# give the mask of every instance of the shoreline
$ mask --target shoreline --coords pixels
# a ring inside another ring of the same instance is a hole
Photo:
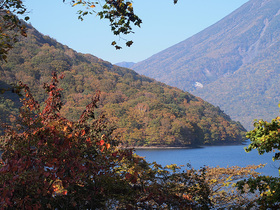
[[[190,149],[201,148],[215,146],[226,146],[243,145],[247,145],[246,142],[242,142],[240,143],[223,144],[209,145],[203,145],[187,146],[155,146],[141,146],[129,147],[131,146],[126,147],[122,147],[120,148],[127,149],[144,150],[157,150],[164,149],[168,150],[173,149]]]
[[[138,147],[124,147],[128,149],[143,150],[148,150],[163,149],[167,149],[165,150],[172,149],[191,149],[198,148],[202,148],[201,146],[191,147],[192,146],[184,147],[166,147],[152,146],[148,147],[142,146]]]

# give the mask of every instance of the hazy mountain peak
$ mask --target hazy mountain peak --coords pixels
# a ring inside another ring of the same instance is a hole
[[[255,116],[264,118],[269,116],[269,118],[278,113],[277,105],[274,100],[280,100],[279,95],[275,98],[266,100],[261,99],[260,96],[264,97],[272,91],[277,91],[273,88],[269,88],[266,84],[272,79],[263,76],[272,71],[277,70],[278,66],[280,40],[279,42],[280,30],[280,0],[251,0],[221,20],[211,26],[191,37],[136,64],[132,68],[137,72],[156,79],[172,86],[175,86],[198,95],[204,99],[219,106],[228,113],[232,115],[235,120],[239,120],[249,128]],[[262,86],[263,91],[261,91],[256,98],[254,91],[260,89],[258,86]],[[247,114],[240,115],[239,109],[247,110]],[[257,74],[257,69],[262,69],[262,74]],[[228,85],[227,92],[222,91]],[[232,102],[238,102],[235,107]],[[253,116],[257,113],[263,114]],[[251,81],[254,77],[255,81]]]

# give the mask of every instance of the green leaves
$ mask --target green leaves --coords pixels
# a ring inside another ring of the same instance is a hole
[[[272,160],[275,161],[280,159],[280,117],[277,117],[270,122],[262,120],[255,120],[254,125],[254,129],[246,133],[246,137],[250,139],[251,143],[249,145],[245,150],[247,153],[254,149],[257,149],[260,155],[271,152],[275,152],[274,156],[273,156]],[[280,177],[275,177],[261,176],[256,178],[252,178],[238,182],[239,189],[243,189],[248,187],[251,192],[256,192],[257,190],[260,194],[260,196],[257,200],[258,205],[261,209],[265,209],[269,208],[276,209],[280,207],[279,203],[280,189]],[[280,172],[280,167],[278,169]]]
[[[253,149],[257,149],[260,155],[269,152],[270,152],[276,149],[279,150],[280,148],[280,144],[279,146],[280,140],[280,118],[278,117],[274,119],[270,122],[270,123],[266,121],[262,120],[256,120],[254,123],[254,130],[250,131],[246,134],[246,137],[250,139],[251,141],[250,145],[245,149],[247,153]],[[276,156],[277,152],[273,158],[273,160],[278,160],[280,156]]]
[[[78,19],[83,20],[86,15],[92,14],[96,14],[102,19],[107,19],[111,28],[112,33],[117,36],[121,36],[126,35],[133,33],[132,27],[135,26],[140,27],[142,20],[134,13],[133,6],[132,2],[124,0],[105,0],[103,5],[99,2],[94,2],[86,0],[82,1],[83,0],[76,0],[72,2],[72,6],[79,6],[79,5],[84,7],[84,9],[78,11]],[[117,50],[123,48],[114,41],[112,44]],[[128,48],[134,43],[131,41],[125,43]],[[99,5],[99,7],[96,6]]]

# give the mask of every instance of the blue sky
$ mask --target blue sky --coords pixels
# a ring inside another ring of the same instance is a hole
[[[29,22],[40,32],[51,37],[77,51],[83,53],[89,53],[109,62],[114,63],[125,61],[130,62],[139,62],[173,45],[186,39],[218,21],[248,1],[249,0],[179,0],[175,6],[172,0],[134,0],[133,4],[135,13],[143,20],[142,28],[134,28],[135,33],[124,38],[128,40],[133,40],[134,44],[129,48],[124,46],[122,50],[117,50],[110,44],[114,40],[118,41],[120,39],[113,35],[110,30],[109,23],[105,20],[101,20],[94,15],[86,17],[84,21],[78,20],[76,12],[78,8],[72,8],[69,4],[65,3],[61,0],[25,0],[24,3],[28,9],[30,18]],[[125,42],[119,42],[124,45]]]

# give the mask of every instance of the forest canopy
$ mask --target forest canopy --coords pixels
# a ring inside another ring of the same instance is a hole
[[[90,102],[90,95],[99,90],[101,94],[99,106],[99,111],[105,112],[106,116],[117,126],[116,132],[122,133],[123,145],[134,146],[189,146],[207,144],[241,143],[244,138],[245,130],[240,123],[232,121],[229,117],[218,108],[190,94],[140,75],[131,70],[115,66],[91,55],[80,54],[48,37],[41,34],[29,25],[27,38],[15,44],[14,49],[10,52],[6,63],[1,66],[0,72],[3,83],[12,83],[20,80],[29,85],[31,89],[38,89],[33,94],[38,102],[43,102],[46,97],[43,91],[37,88],[50,78],[51,72],[55,71],[65,76],[61,83],[63,90],[63,99],[64,107],[61,113],[72,120],[78,119],[85,105]],[[16,107],[18,103],[14,99],[11,103],[8,95],[3,95],[3,119],[14,119]],[[7,105],[15,102],[14,106]]]
[[[3,209],[117,209],[187,209],[200,208],[204,209],[228,207],[232,208],[249,207],[255,206],[254,196],[248,192],[240,194],[235,187],[235,181],[245,178],[257,177],[258,173],[253,171],[261,166],[218,168],[205,167],[199,170],[188,168],[184,171],[175,164],[163,167],[156,163],[147,163],[145,159],[134,154],[132,150],[119,147],[119,138],[113,134],[113,130],[108,125],[105,116],[95,112],[96,104],[100,99],[100,94],[96,95],[86,107],[77,121],[71,121],[63,117],[60,113],[63,104],[61,100],[62,95],[58,83],[63,76],[58,77],[54,72],[51,82],[44,84],[44,88],[48,94],[44,107],[40,109],[40,104],[35,101],[27,85],[20,83],[25,97],[22,101],[23,105],[20,110],[19,121],[16,127],[7,127],[5,134],[0,140],[0,148],[5,152],[1,155],[0,164],[0,204]]]

